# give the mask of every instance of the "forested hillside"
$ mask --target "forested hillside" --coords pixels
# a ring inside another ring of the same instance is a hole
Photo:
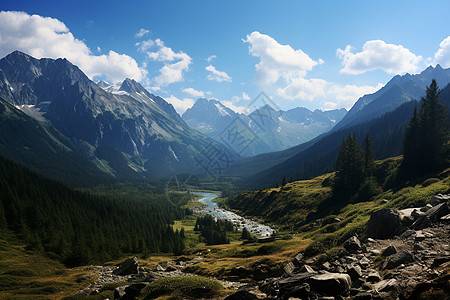
[[[58,259],[69,266],[90,264],[110,260],[126,253],[179,252],[184,248],[183,240],[178,232],[174,232],[170,225],[176,219],[184,216],[184,211],[156,196],[150,196],[143,200],[135,199],[129,200],[124,197],[101,197],[82,192],[72,190],[65,186],[35,173],[0,156],[0,230],[11,230],[27,243],[29,248],[45,252],[52,257]]]

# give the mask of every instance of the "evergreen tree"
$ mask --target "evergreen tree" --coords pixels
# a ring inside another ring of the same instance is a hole
[[[367,134],[365,139],[364,142],[363,148],[364,160],[364,177],[366,178],[372,176],[374,171],[375,166],[374,164],[375,156],[374,152],[372,138],[371,140],[370,134]]]
[[[406,174],[413,175],[420,175],[438,170],[442,167],[445,160],[444,154],[445,146],[448,140],[448,129],[447,112],[446,107],[439,103],[441,93],[434,78],[426,91],[426,96],[421,98],[421,107],[419,113],[415,112],[409,123],[408,127],[405,133],[403,145],[404,147],[404,159],[402,163],[402,169]]]
[[[247,228],[245,226],[242,231],[241,238],[243,240],[247,240],[251,238],[251,234]]]
[[[281,187],[282,185],[282,187],[286,185],[287,181],[286,183],[286,178],[287,177],[283,176]]]
[[[361,156],[361,151],[357,142],[355,135],[348,135],[343,141],[341,145],[336,163],[336,173],[333,188],[333,195],[338,198],[353,195],[359,188],[363,179],[363,164]]]

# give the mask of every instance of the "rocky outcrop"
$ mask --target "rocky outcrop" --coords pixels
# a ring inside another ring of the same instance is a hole
[[[367,225],[367,233],[369,237],[383,239],[390,238],[397,234],[400,228],[401,224],[401,219],[400,214],[397,210],[385,208],[375,212],[371,214],[370,219]]]
[[[138,274],[138,261],[136,257],[134,257],[129,259],[128,259],[121,263],[118,268],[113,271],[113,274],[117,275],[121,275],[121,276],[133,274]]]

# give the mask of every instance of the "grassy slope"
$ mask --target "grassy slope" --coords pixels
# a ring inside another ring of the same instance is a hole
[[[61,299],[62,297],[75,294],[79,290],[88,285],[95,279],[89,276],[85,276],[88,272],[85,267],[70,269],[66,268],[61,264],[53,260],[49,259],[38,253],[32,252],[25,250],[24,245],[8,233],[2,232],[0,240],[0,299]]]

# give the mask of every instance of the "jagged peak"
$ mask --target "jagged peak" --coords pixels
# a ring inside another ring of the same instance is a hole
[[[133,79],[127,78],[122,82],[122,83],[119,89],[119,91],[124,91],[130,93],[137,93],[144,92],[146,91],[144,87],[139,83]]]

